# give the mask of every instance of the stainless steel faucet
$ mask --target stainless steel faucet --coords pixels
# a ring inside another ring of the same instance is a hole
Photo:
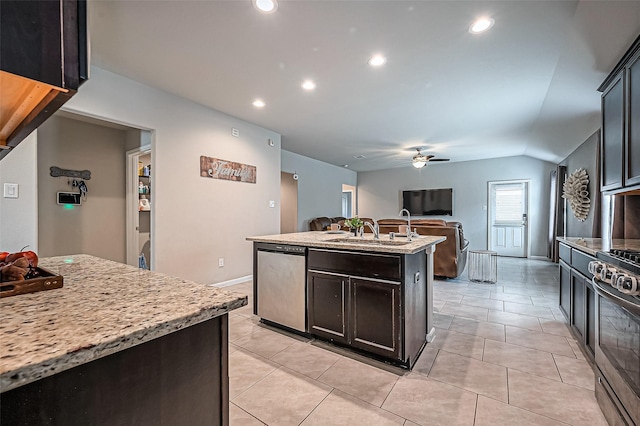
[[[403,208],[399,213],[399,215],[401,218],[406,211],[406,213],[408,218],[407,221],[408,229],[409,227],[407,234],[407,241],[412,241],[412,238],[414,235],[417,236],[417,234],[414,234],[411,227],[411,218],[410,213],[407,209]]]
[[[379,225],[374,219],[373,221],[373,225],[369,222],[368,221],[364,223],[367,226],[371,229],[374,235],[374,239],[377,240],[379,240]]]

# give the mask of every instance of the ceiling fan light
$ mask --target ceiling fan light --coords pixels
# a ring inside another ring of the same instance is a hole
[[[428,160],[423,154],[419,153],[413,157],[412,161],[412,165],[416,168],[421,168],[425,166]]]

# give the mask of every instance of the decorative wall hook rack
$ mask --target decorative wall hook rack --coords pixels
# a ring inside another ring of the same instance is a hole
[[[50,175],[53,177],[62,177],[79,178],[85,180],[91,180],[91,172],[88,170],[84,170],[80,171],[74,170],[62,169],[58,167],[52,166],[50,169]]]

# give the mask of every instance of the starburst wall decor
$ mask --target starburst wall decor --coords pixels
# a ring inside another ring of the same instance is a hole
[[[563,193],[562,197],[568,201],[574,213],[574,216],[580,221],[585,221],[588,216],[590,205],[590,201],[588,189],[589,178],[586,170],[580,168],[569,175],[563,186]]]

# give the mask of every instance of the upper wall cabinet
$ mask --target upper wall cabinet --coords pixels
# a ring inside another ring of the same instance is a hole
[[[2,0],[0,6],[0,98],[0,147],[15,147],[27,136],[75,94],[82,82],[88,78],[88,70],[86,12],[86,0],[42,0],[38,1]],[[9,149],[1,149],[0,159],[8,153]]]
[[[602,92],[602,110],[601,189],[610,193],[624,192],[632,190],[640,189],[640,36],[639,36],[598,90]]]

